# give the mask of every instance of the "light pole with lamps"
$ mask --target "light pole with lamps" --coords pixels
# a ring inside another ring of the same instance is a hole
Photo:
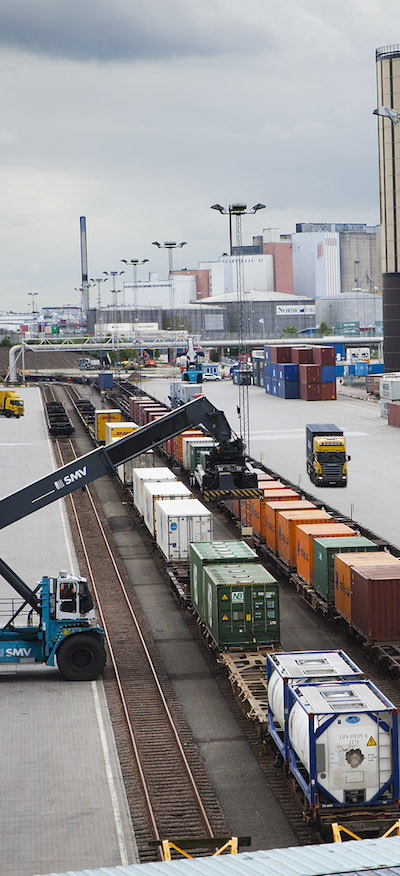
[[[246,359],[247,355],[245,336],[250,330],[250,325],[246,317],[246,307],[244,281],[244,269],[242,249],[242,216],[254,214],[260,210],[266,208],[264,204],[258,203],[248,210],[246,203],[235,203],[226,208],[217,203],[210,208],[230,217],[229,218],[230,254],[233,255],[232,226],[232,216],[235,216],[236,224],[236,246],[237,250],[236,263],[237,296],[238,310],[239,370],[238,381],[239,398],[238,411],[240,429],[240,434],[247,452],[250,453],[249,400],[247,365]]]
[[[124,259],[120,260],[127,265],[131,265],[133,269],[133,288],[134,306],[135,310],[138,306],[137,283],[137,267],[149,262],[149,259],[138,260],[140,259],[129,259],[131,260]]]
[[[125,272],[126,271],[123,270],[119,271],[103,271],[103,272],[107,277],[111,276],[113,280],[113,287],[112,291],[113,299],[113,306],[115,307],[117,303],[116,296],[122,291],[116,289],[116,277],[121,275],[125,273]]]
[[[85,306],[85,299],[87,302],[87,309],[89,309],[89,289],[92,287],[93,282],[84,284],[86,286],[74,287],[74,291],[80,292],[81,298],[80,308],[81,310],[81,319],[86,322],[87,316],[87,312]]]
[[[159,248],[167,249],[169,257],[169,268],[170,290],[170,299],[169,304],[171,313],[174,315],[175,307],[175,293],[173,279],[173,253],[174,249],[181,248],[188,243],[185,240],[179,243],[171,241],[167,241],[162,244],[156,240],[151,243]]]
[[[108,281],[108,277],[103,277],[105,278],[90,278],[91,285],[92,284],[97,284],[98,289],[97,300],[97,309],[101,310],[101,297],[100,284]]]

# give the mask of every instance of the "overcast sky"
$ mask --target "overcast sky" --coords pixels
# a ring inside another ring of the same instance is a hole
[[[87,216],[89,276],[100,277],[104,270],[122,270],[121,258],[150,259],[138,276],[145,277],[149,268],[167,279],[168,254],[151,245],[151,241],[186,240],[189,244],[175,254],[175,267],[196,267],[200,259],[216,258],[228,248],[228,219],[209,209],[212,203],[266,203],[266,211],[244,220],[243,241],[247,242],[264,227],[279,227],[282,233],[293,232],[297,221],[379,222],[377,144],[375,47],[400,41],[400,4],[393,0],[138,0],[0,0],[0,153],[1,157],[0,242],[0,308],[27,310],[29,291],[38,291],[38,306],[78,302],[80,281],[79,216]],[[111,303],[111,296],[104,283],[104,303]]]

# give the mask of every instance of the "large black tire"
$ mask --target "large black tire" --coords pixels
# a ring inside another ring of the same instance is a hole
[[[106,659],[106,653],[102,642],[98,636],[88,633],[79,633],[68,636],[62,643],[57,650],[57,662],[59,670],[66,679],[72,681],[90,681],[96,679],[102,671],[105,665]]]

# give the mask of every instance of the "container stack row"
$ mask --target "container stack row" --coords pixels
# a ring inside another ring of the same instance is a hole
[[[313,346],[265,345],[264,350],[264,374],[265,392],[283,398],[299,398],[309,401],[336,400],[336,379],[335,346]]]

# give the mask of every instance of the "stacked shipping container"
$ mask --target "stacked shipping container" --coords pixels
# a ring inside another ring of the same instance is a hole
[[[264,374],[265,392],[283,398],[301,398],[308,401],[327,400],[336,400],[336,381],[335,346],[314,346],[300,347],[285,345],[265,345],[264,350]]]

